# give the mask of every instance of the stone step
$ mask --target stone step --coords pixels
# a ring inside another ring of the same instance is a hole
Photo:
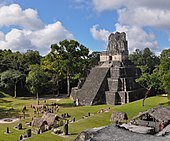
[[[86,80],[84,84],[78,93],[78,97],[77,98],[79,99],[79,103],[82,105],[92,105],[94,100],[96,96],[99,92],[104,80],[106,77],[108,73],[109,68],[101,67],[96,67],[91,70],[89,75]]]

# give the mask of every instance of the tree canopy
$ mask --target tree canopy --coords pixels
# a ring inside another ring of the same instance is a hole
[[[89,54],[89,49],[77,41],[73,40],[65,40],[55,44],[51,44],[51,50],[46,56],[41,56],[38,51],[28,50],[27,52],[23,53],[18,52],[14,52],[10,50],[0,50],[0,89],[4,89],[9,90],[10,94],[15,96],[22,95],[30,93],[37,94],[49,94],[58,95],[61,90],[65,94],[67,89],[69,95],[71,87],[76,86],[79,78],[87,75],[89,69],[93,66],[98,63],[99,56],[95,53]],[[68,87],[65,86],[68,85]]]
[[[88,75],[90,69],[96,65],[98,65],[100,52],[95,52],[89,53],[89,49],[77,41],[73,40],[64,40],[56,44],[51,44],[51,50],[46,56],[41,56],[38,51],[29,50],[24,53],[17,52],[13,52],[10,50],[0,50],[0,88],[9,89],[13,92],[11,94],[16,97],[21,92],[18,90],[22,89],[34,94],[59,94],[59,91],[67,90],[67,93],[69,96],[71,87],[76,86],[79,79]],[[170,49],[163,50],[160,55],[161,56],[156,56],[148,47],[143,50],[136,49],[136,51],[129,55],[129,59],[138,67],[141,69],[141,76],[137,80],[140,84],[147,88],[154,88],[156,92],[166,92],[170,95],[170,60]],[[23,95],[26,93],[24,91]]]
[[[88,48],[87,48],[83,45],[74,40],[69,40],[71,41],[65,40],[60,42],[58,43],[60,44],[55,44],[51,45],[51,52],[55,58],[57,62],[58,66],[58,71],[60,76],[61,75],[65,78],[67,79],[67,91],[68,97],[70,94],[70,81],[76,79],[80,78],[81,74],[83,74],[86,69],[88,65],[88,58],[89,52]]]

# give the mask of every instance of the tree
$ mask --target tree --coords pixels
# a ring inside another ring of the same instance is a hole
[[[169,93],[168,94],[168,98],[170,99],[170,49],[165,49],[167,50],[163,50],[160,55],[160,59],[159,72],[160,78],[162,85],[163,89],[164,87],[165,92]]]
[[[56,58],[59,58],[58,64],[59,68],[59,73],[60,71],[62,76],[63,75],[67,80],[67,93],[69,97],[70,95],[70,80],[77,79],[81,76],[82,72],[85,71],[86,67],[86,66],[88,63],[88,59],[89,49],[84,46],[78,43],[77,41],[73,40],[67,41],[69,40],[64,40],[60,42],[58,43],[60,44],[55,44],[51,45],[51,52],[57,56]]]
[[[26,79],[26,81],[28,88],[31,93],[36,94],[37,100],[38,105],[39,103],[39,94],[42,90],[47,84],[49,79],[49,77],[48,73],[44,72],[37,63],[36,65],[32,65],[30,66],[30,70],[28,75]]]
[[[58,57],[55,53],[56,52],[50,52],[50,53],[46,55],[46,56],[41,59],[41,68],[50,75],[50,81],[48,81],[52,84],[48,86],[50,86],[50,91],[51,89],[54,97],[56,91],[57,91],[57,95],[59,95],[59,83],[62,79],[61,77],[61,73],[59,69],[59,63],[60,59]]]
[[[160,64],[160,60],[158,56],[157,58],[156,54],[155,56],[153,52],[151,52],[149,48],[146,48],[142,51],[138,50],[140,49],[135,49],[137,50],[133,53],[129,55],[129,59],[138,67],[141,69],[142,73],[147,73],[151,74],[155,68],[156,66]]]
[[[162,76],[167,73],[170,69],[170,49],[165,49],[167,50],[163,50],[160,55],[160,60],[159,71]]]
[[[42,57],[40,55],[38,51],[28,50],[27,51],[24,55],[24,57],[28,65],[39,64],[40,64],[40,61]]]
[[[142,104],[144,107],[144,102],[145,100],[153,89],[156,90],[159,88],[158,86],[160,83],[156,76],[157,72],[155,71],[153,74],[154,69],[158,66],[160,61],[159,58],[160,57],[155,56],[154,53],[151,52],[149,48],[146,48],[142,51],[141,51],[138,49],[133,53],[129,56],[129,58],[136,66],[140,68],[141,72],[141,76],[135,80],[138,82],[138,83],[147,89],[147,91],[143,100]]]
[[[98,65],[98,64],[100,60],[100,52],[91,52],[93,53],[89,54],[88,61],[89,59],[89,64],[88,62],[89,66],[87,67],[91,68],[97,65]]]
[[[163,86],[168,95],[168,99],[170,99],[170,70],[165,74],[164,74],[162,79],[163,81]]]
[[[156,67],[158,66],[160,62],[159,57],[155,56],[150,50],[149,48],[146,48],[142,51],[141,52],[138,48],[136,51],[137,52],[132,53],[129,57],[129,58],[136,66],[140,68],[141,72],[142,73],[140,77],[136,79],[137,81],[138,82],[143,86],[147,88],[156,86],[153,84],[152,83],[151,79],[155,79],[155,75],[151,75]],[[156,74],[156,71],[155,72]]]
[[[22,79],[25,77],[22,73],[16,70],[6,70],[8,71],[3,71],[5,72],[1,73],[0,77],[1,75],[1,80],[0,78],[1,82],[1,86],[4,86],[6,88],[14,87],[14,96],[16,99],[17,95],[17,83]]]

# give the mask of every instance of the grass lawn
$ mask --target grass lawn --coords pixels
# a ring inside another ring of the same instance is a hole
[[[45,141],[72,141],[81,131],[92,128],[96,127],[105,126],[111,123],[109,120],[111,115],[112,111],[122,111],[127,113],[130,120],[133,116],[134,116],[138,114],[138,113],[157,106],[160,105],[164,106],[168,106],[169,104],[167,97],[155,96],[156,97],[151,97],[146,99],[145,101],[145,105],[144,107],[140,106],[142,105],[142,100],[136,101],[128,104],[117,106],[102,105],[92,106],[86,106],[74,107],[73,105],[73,101],[67,98],[68,99],[63,99],[57,102],[59,106],[59,110],[56,114],[60,115],[63,113],[70,113],[68,114],[72,116],[70,118],[71,120],[74,116],[76,118],[76,122],[72,123],[69,124],[69,136],[65,137],[61,137],[56,135],[51,134],[51,131],[49,131],[39,135],[34,134],[33,133],[31,138],[27,139],[29,141],[40,141],[38,140]],[[1,96],[0,101],[0,118],[9,117],[16,117],[22,113],[21,111],[23,106],[26,105],[27,107],[26,116],[27,114],[26,119],[22,119],[17,122],[9,124],[0,124],[0,139],[3,141],[14,141],[18,140],[20,135],[25,133],[27,129],[32,128],[25,125],[26,122],[30,121],[33,116],[33,111],[30,107],[31,104],[36,104],[36,100],[31,98],[17,98],[15,99],[11,97],[4,94],[4,96]],[[13,127],[17,125],[19,123],[23,123],[24,129],[19,131],[13,128]],[[108,108],[109,107],[110,107],[110,111],[105,113],[97,113],[99,110]],[[9,127],[11,133],[9,134],[4,134],[6,127]],[[88,115],[88,112],[90,112],[91,116],[87,118],[82,119],[82,117]],[[7,113],[7,112],[10,108],[14,108],[15,109]],[[53,101],[47,99],[47,103],[51,103]],[[41,100],[40,103],[43,103],[43,100]]]

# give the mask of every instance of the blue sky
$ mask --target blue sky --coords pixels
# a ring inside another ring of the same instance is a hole
[[[92,51],[101,51],[106,49],[107,45],[107,38],[110,33],[118,31],[122,32],[126,32],[128,41],[129,50],[132,52],[137,48],[142,50],[146,47],[148,47],[158,55],[162,50],[170,47],[170,1],[168,0],[141,0],[143,1],[135,0],[126,1],[128,0],[0,0],[0,49],[10,49],[14,51],[19,51],[24,52],[29,49],[38,50],[42,56],[46,54],[50,51],[50,45],[65,39],[75,39],[87,47]]]

